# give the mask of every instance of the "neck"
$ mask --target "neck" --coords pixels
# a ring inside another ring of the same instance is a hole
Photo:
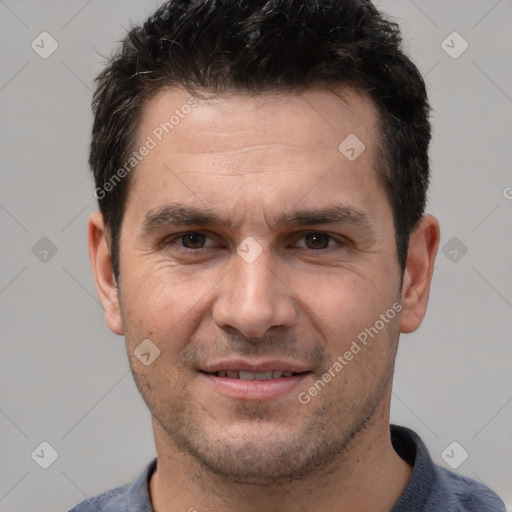
[[[201,466],[187,454],[177,450],[159,424],[153,418],[153,425],[158,458],[157,468],[150,481],[150,494],[154,512],[169,512],[173,510],[196,510],[202,512],[237,512],[241,510],[252,512],[263,510],[285,512],[297,511],[297,503],[305,510],[322,510],[326,512],[356,512],[370,510],[377,512],[389,512],[404,490],[412,472],[412,468],[396,453],[391,444],[389,425],[389,410],[376,411],[372,423],[354,437],[346,450],[333,463],[312,475],[297,481],[263,485],[236,482],[213,474]]]

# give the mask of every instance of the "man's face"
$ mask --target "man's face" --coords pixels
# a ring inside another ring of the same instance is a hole
[[[122,325],[131,367],[138,387],[155,420],[156,440],[181,448],[206,468],[240,481],[270,482],[304,475],[341,453],[355,434],[376,419],[377,412],[387,408],[400,321],[398,311],[400,277],[391,208],[378,177],[376,110],[370,100],[345,88],[342,99],[329,90],[318,89],[295,95],[224,95],[185,109],[189,95],[176,90],[164,90],[147,103],[139,128],[137,149],[151,138],[156,144],[138,164],[128,195],[120,239],[120,302]],[[136,348],[147,338],[160,350],[160,354],[148,367],[135,356]],[[158,128],[178,109],[181,114],[169,134]]]

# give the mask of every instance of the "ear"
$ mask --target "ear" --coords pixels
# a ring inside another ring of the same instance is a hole
[[[426,215],[422,219],[410,237],[406,268],[404,274],[402,293],[402,310],[400,330],[403,334],[415,331],[420,325],[426,313],[434,265],[440,241],[440,230],[438,220],[431,215]]]
[[[90,217],[88,223],[88,237],[89,255],[98,294],[100,300],[104,311],[107,325],[112,332],[119,335],[123,334],[118,295],[118,291],[114,275],[111,256],[109,248],[109,236],[104,222],[103,215],[99,212],[95,212]]]

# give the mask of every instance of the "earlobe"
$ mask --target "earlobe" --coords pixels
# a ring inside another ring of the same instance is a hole
[[[88,237],[89,255],[98,295],[104,311],[107,325],[112,332],[119,335],[123,334],[117,286],[114,275],[111,256],[109,248],[108,230],[107,230],[104,222],[103,215],[99,212],[95,212],[90,217],[88,223]]]
[[[404,277],[402,291],[402,312],[400,330],[403,333],[413,332],[419,327],[426,313],[435,260],[439,246],[440,234],[439,224],[436,218],[431,215],[426,215],[422,219],[410,237],[407,262]]]

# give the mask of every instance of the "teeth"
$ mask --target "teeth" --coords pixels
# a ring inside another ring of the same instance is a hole
[[[273,378],[272,372],[270,371],[266,372],[259,372],[254,374],[255,376],[255,380],[268,380]]]
[[[269,380],[284,377],[290,377],[294,375],[294,372],[280,371],[252,372],[243,371],[231,370],[224,371],[222,370],[217,372],[217,376],[221,377],[225,377],[233,379],[248,380]]]

